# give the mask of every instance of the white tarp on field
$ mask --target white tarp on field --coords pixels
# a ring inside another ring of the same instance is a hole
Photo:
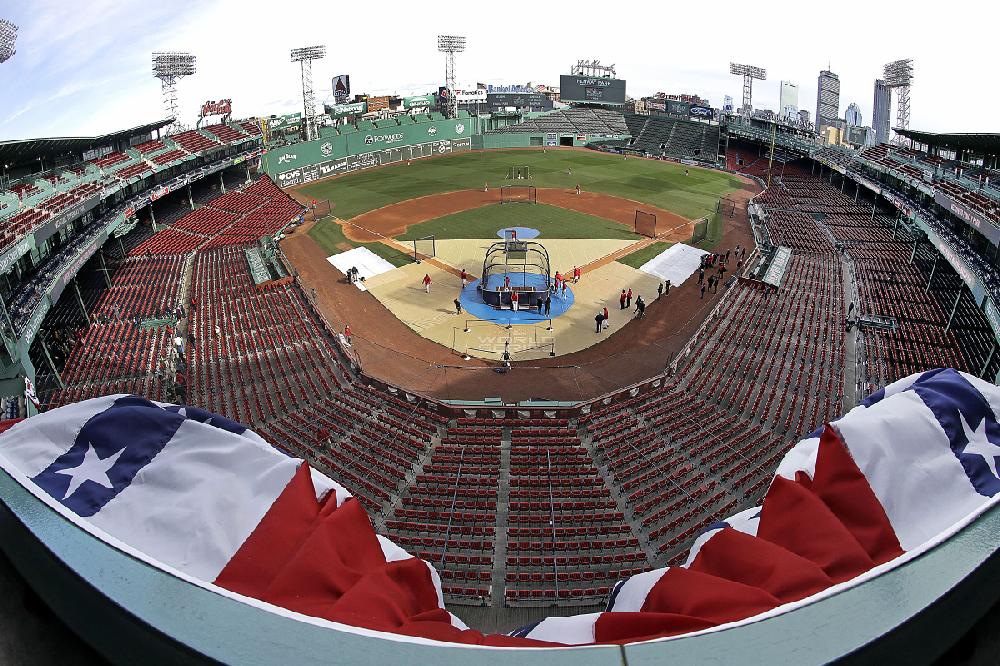
[[[681,243],[677,243],[641,266],[639,270],[658,277],[663,280],[669,280],[672,286],[679,286],[693,274],[697,271],[700,265],[702,256],[708,254],[706,251]]]
[[[333,255],[327,258],[328,262],[346,275],[348,268],[356,268],[360,277],[366,280],[394,269],[393,265],[371,251],[366,247],[357,247],[348,251]],[[355,283],[358,288],[363,291],[367,290],[361,280]]]

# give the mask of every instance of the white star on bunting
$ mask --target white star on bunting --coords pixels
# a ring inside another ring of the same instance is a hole
[[[81,464],[74,468],[69,468],[57,471],[58,474],[64,474],[70,477],[70,482],[66,493],[62,499],[70,497],[85,481],[89,480],[110,489],[113,485],[107,473],[116,463],[118,459],[125,449],[123,448],[104,459],[100,458],[92,444],[89,444]]]
[[[994,477],[1000,479],[997,468],[996,459],[1000,454],[1000,447],[989,440],[986,434],[986,418],[984,417],[974,431],[965,420],[964,414],[960,414],[961,423],[968,443],[963,450],[962,454],[972,454],[982,457],[989,468]]]

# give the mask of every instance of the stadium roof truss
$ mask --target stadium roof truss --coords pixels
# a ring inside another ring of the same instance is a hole
[[[13,165],[36,159],[62,155],[73,152],[82,152],[94,147],[110,144],[125,138],[158,130],[170,124],[173,120],[165,119],[132,128],[93,137],[61,137],[0,141],[0,162]]]
[[[895,132],[915,142],[934,147],[952,150],[969,150],[978,153],[995,155],[1000,154],[1000,134],[992,133],[941,133],[925,132],[898,127],[893,128]]]

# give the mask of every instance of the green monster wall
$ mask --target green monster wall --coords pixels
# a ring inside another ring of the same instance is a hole
[[[295,144],[270,150],[264,155],[263,164],[266,171],[282,188],[353,170],[471,149],[471,137],[476,133],[475,120],[470,118],[458,118],[450,120],[426,120],[422,122],[413,122],[407,117],[401,124],[388,124],[380,120],[382,127],[357,130],[352,126],[338,128],[339,134],[325,136],[317,140]]]

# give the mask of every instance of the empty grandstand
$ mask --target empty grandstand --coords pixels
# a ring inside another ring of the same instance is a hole
[[[600,109],[575,108],[550,112],[526,119],[519,123],[488,131],[491,134],[520,133],[573,133],[583,135],[627,135],[628,130],[621,114],[615,111]]]
[[[649,156],[696,160],[715,164],[719,153],[720,130],[719,125],[664,116],[638,116],[633,114],[626,117],[627,126],[632,138],[628,145],[630,151]]]

